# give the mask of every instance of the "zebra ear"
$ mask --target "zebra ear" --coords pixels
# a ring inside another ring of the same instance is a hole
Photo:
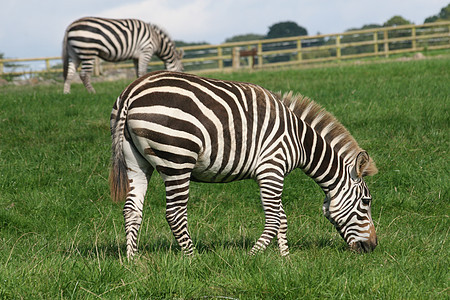
[[[368,175],[372,175],[371,173],[370,166],[371,162],[368,153],[365,151],[361,151],[357,156],[355,160],[355,164],[353,169],[352,170],[351,175],[352,179],[356,180],[361,178],[364,176]]]
[[[178,56],[180,59],[183,58],[184,54],[184,49],[178,49]]]

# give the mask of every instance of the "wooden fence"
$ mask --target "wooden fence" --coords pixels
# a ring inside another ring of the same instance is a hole
[[[227,69],[250,68],[260,68],[343,60],[382,56],[387,57],[394,54],[450,48],[450,21],[430,23],[419,25],[407,25],[392,27],[385,27],[334,34],[326,34],[310,36],[301,36],[220,44],[216,45],[204,45],[183,47],[185,54],[183,61],[186,72],[222,71]],[[43,58],[19,59],[0,59],[0,75],[12,75],[35,74],[50,72],[62,72],[61,65],[61,57],[47,57]],[[133,64],[129,62],[119,63],[108,63],[97,61],[95,70],[95,74],[99,74],[106,69],[134,68]],[[17,71],[14,66],[19,63],[36,61],[45,62],[45,70],[28,70]],[[163,69],[163,63],[158,60],[153,60],[148,64],[152,70]],[[53,61],[58,61],[57,65],[51,65]]]

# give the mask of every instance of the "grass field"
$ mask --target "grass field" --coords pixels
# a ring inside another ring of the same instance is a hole
[[[154,173],[146,200],[139,244],[139,256],[131,263],[126,261],[122,205],[110,202],[107,180],[110,155],[109,116],[113,102],[128,82],[95,83],[97,94],[90,96],[81,85],[73,86],[71,95],[62,95],[62,84],[33,86],[3,86],[0,91],[0,299],[87,299],[229,298],[252,299],[340,298],[347,299],[442,299],[450,297],[449,247],[450,179],[449,173],[450,123],[450,58],[361,65],[349,65],[312,69],[296,69],[207,75],[212,77],[257,83],[273,91],[293,90],[313,98],[336,116],[376,161],[380,173],[366,180],[373,196],[372,213],[380,243],[373,253],[361,255],[350,252],[336,230],[322,215],[321,207],[324,196],[320,188],[299,169],[286,178],[283,200],[289,223],[288,236],[291,254],[289,259],[280,257],[275,242],[264,252],[252,258],[247,254],[263,229],[263,215],[256,182],[244,181],[227,184],[192,184],[188,225],[198,252],[193,258],[184,257],[176,244],[165,219],[164,189],[160,177]]]

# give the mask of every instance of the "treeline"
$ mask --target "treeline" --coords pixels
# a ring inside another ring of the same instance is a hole
[[[237,35],[230,37],[225,40],[226,43],[256,40],[277,38],[295,36],[304,36],[308,35],[307,29],[291,21],[286,21],[273,24],[269,28],[266,35],[252,33]],[[394,16],[382,24],[368,24],[358,28],[350,28],[345,32],[368,29],[397,26],[411,24],[412,23],[401,16]],[[446,7],[442,8],[438,14],[428,17],[423,21],[426,23],[444,21],[450,20],[450,3]],[[181,41],[176,41],[177,46],[184,47],[182,46],[202,45],[209,44],[206,42],[193,43]],[[316,42],[316,45],[321,44],[326,44],[327,40],[321,40]],[[357,39],[354,41],[363,41]]]
[[[375,39],[373,32],[367,33],[361,33],[360,30],[388,27],[394,27],[411,24],[413,23],[398,15],[392,17],[382,24],[367,24],[357,28],[351,28],[346,31],[347,34],[340,37],[340,42],[342,45],[367,41],[368,45],[348,46],[340,48],[342,56],[377,52],[383,52],[385,46],[383,42],[377,45],[369,43]],[[240,35],[236,35],[225,40],[226,43],[270,39],[297,36],[308,36],[307,29],[291,21],[286,21],[273,24],[265,35],[251,33]],[[316,59],[336,56],[337,48],[327,47],[325,46],[337,44],[336,36],[328,37],[319,37],[315,38],[308,38],[302,39],[301,45],[303,50],[301,55],[303,59]],[[397,50],[411,48],[412,40],[401,40],[402,37],[412,37],[412,30],[399,28],[398,30],[389,30],[388,39],[401,39],[389,42],[389,50]],[[296,49],[298,46],[296,40],[291,42],[267,43],[263,43],[263,52],[281,50]],[[263,57],[268,63],[285,62],[298,59],[297,54],[294,50],[293,53],[277,54]],[[450,4],[440,10],[437,15],[431,16],[425,19],[424,23],[435,22],[450,20]],[[208,51],[188,51],[184,53],[186,58],[213,56],[218,54]],[[437,39],[430,44],[422,45],[419,38],[416,46],[420,47],[425,46],[425,47],[445,43],[449,40]],[[416,36],[438,33],[431,29],[425,28],[415,32]],[[177,41],[177,46],[185,46],[207,44],[206,42],[193,44]],[[375,37],[379,40],[384,40],[384,33],[380,30]],[[204,67],[205,62],[194,66],[190,66],[187,68],[199,69]],[[231,65],[231,60],[224,60],[224,65],[227,66]],[[230,52],[231,48],[223,51]],[[309,47],[312,51],[307,51]],[[429,39],[426,43],[430,43]],[[212,61],[208,63],[216,63]]]

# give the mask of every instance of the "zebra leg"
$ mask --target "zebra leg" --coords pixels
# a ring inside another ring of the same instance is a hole
[[[166,219],[171,229],[173,234],[179,245],[186,255],[190,255],[193,254],[194,248],[193,243],[188,231],[187,212],[187,205],[189,197],[190,173],[185,173],[185,174],[173,176],[167,176],[163,175],[166,191]]]
[[[91,84],[91,75],[93,71],[93,67],[94,61],[93,59],[91,60],[86,60],[82,61],[81,65],[82,65],[80,73],[80,76],[81,80],[88,91],[90,93],[97,93]]]
[[[137,251],[137,243],[138,233],[142,220],[142,212],[144,200],[149,180],[153,171],[153,168],[137,151],[127,140],[123,140],[123,150],[127,166],[127,174],[129,182],[129,189],[123,210],[126,236],[127,250],[127,258],[130,259],[134,256]]]
[[[133,59],[134,68],[135,68],[136,77],[139,77],[139,66],[138,61],[139,63],[138,59]]]
[[[263,179],[258,180],[260,188],[261,200],[265,215],[265,222],[264,231],[249,253],[253,255],[260,251],[264,250],[273,238],[279,231],[281,223],[281,197],[283,186],[283,177],[280,181],[277,176],[265,174]]]
[[[64,82],[64,86],[63,93],[65,94],[69,94],[70,92],[71,82],[73,79],[76,72],[77,66],[78,68],[79,63],[71,61],[69,61],[67,69],[67,74]]]
[[[145,75],[147,72],[147,67],[153,54],[154,53],[149,53],[145,52],[141,54],[140,53],[137,64],[138,64],[137,71],[137,76],[139,77]]]
[[[287,218],[284,210],[281,204],[280,213],[280,221],[281,221],[279,230],[277,234],[277,236],[278,244],[281,256],[285,256],[289,255],[289,251],[288,247],[286,234],[287,232]]]

